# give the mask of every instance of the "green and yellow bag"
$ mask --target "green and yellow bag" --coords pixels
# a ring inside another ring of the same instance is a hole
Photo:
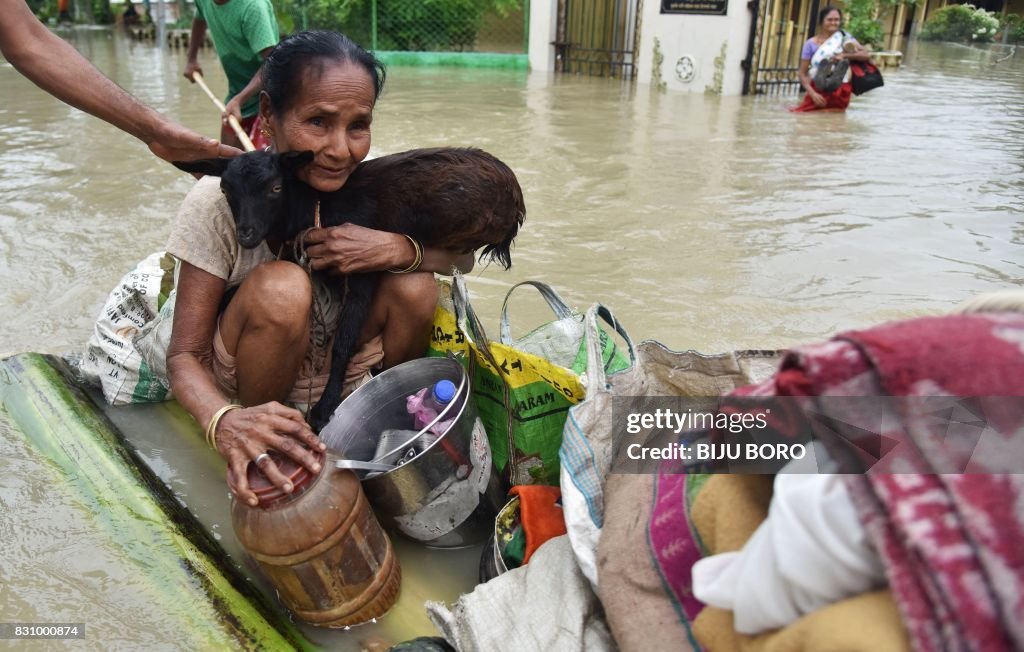
[[[568,409],[586,397],[581,377],[587,366],[584,316],[572,310],[553,288],[544,283],[529,281],[514,286],[505,297],[501,322],[501,342],[490,341],[469,302],[464,276],[456,275],[452,286],[442,281],[428,356],[456,355],[465,364],[469,373],[478,412],[487,432],[495,466],[508,484],[559,484],[559,450]],[[514,341],[511,337],[508,320],[508,303],[513,290],[527,284],[540,291],[557,318]],[[629,360],[604,331],[599,329],[605,371],[611,373],[628,367]],[[615,328],[614,318],[607,314],[602,317]]]

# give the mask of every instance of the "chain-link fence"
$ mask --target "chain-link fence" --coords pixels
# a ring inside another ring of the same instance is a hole
[[[272,0],[283,32],[288,33],[304,29],[330,29],[344,32],[362,45],[376,51],[433,52],[457,52],[525,54],[527,50],[529,0]],[[112,11],[111,0],[67,0],[77,22],[108,23],[124,8],[119,2]],[[188,29],[193,13],[192,1],[188,0],[163,0],[164,8],[180,18],[174,27]],[[58,0],[26,0],[35,13],[44,21],[57,16]],[[143,0],[140,7],[149,20],[150,3]]]
[[[375,51],[462,52],[524,54],[527,50],[528,18],[528,0],[274,0],[283,32],[291,32],[303,29],[331,29],[343,32],[361,44]]]

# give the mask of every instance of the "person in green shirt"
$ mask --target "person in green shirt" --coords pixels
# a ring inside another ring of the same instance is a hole
[[[227,114],[235,115],[246,132],[255,135],[259,105],[258,96],[261,84],[258,72],[263,60],[279,41],[279,29],[270,0],[195,0],[196,13],[193,22],[184,76],[194,82],[194,73],[203,73],[196,57],[208,29],[229,83],[220,141],[235,146],[242,146],[227,124]]]

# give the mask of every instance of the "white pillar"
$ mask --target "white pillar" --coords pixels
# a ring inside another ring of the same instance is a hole
[[[641,84],[651,84],[658,76],[653,66],[655,39],[663,59],[659,69],[661,82],[671,91],[742,95],[744,72],[740,63],[746,58],[752,17],[746,0],[728,0],[726,15],[660,14],[661,1],[645,0],[643,9],[641,39],[638,50],[639,62],[637,81]]]
[[[534,71],[554,71],[555,54],[554,47],[551,43],[555,40],[557,27],[557,0],[530,0],[530,15],[528,56],[530,69]]]

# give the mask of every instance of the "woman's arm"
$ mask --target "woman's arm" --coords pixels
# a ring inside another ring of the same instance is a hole
[[[805,92],[809,93],[813,92],[809,75],[809,68],[810,60],[801,60],[798,72],[798,78],[802,87],[804,88]]]
[[[226,286],[225,281],[184,261],[179,274],[173,330],[167,356],[168,375],[173,393],[179,402],[204,429],[218,410],[231,402],[217,387],[212,372],[213,340],[218,318],[219,305]],[[277,449],[316,473],[321,469],[309,451],[285,442],[287,438],[301,441],[312,449],[324,450],[324,446],[315,436],[298,411],[275,402],[265,404],[227,412],[219,422],[216,434],[217,451],[229,464],[228,484],[234,494],[252,505],[257,504],[257,497],[249,488],[247,480],[247,465],[265,451]],[[274,484],[288,493],[293,487],[273,464],[262,464],[261,469]]]
[[[857,48],[855,52],[850,53],[844,52],[838,55],[837,59],[845,59],[850,61],[861,62],[871,61],[871,52],[866,49],[858,43],[854,42]]]
[[[310,257],[312,269],[333,271],[342,274],[405,269],[415,261],[415,249],[404,235],[348,224],[338,226],[312,230],[305,235],[306,253]],[[418,270],[450,275],[454,267],[465,273],[472,270],[474,263],[473,253],[459,253],[439,248],[423,247],[423,258]]]
[[[825,99],[813,88],[809,73],[810,60],[802,58],[798,72],[798,79],[808,95],[817,106],[824,106],[826,103]]]

